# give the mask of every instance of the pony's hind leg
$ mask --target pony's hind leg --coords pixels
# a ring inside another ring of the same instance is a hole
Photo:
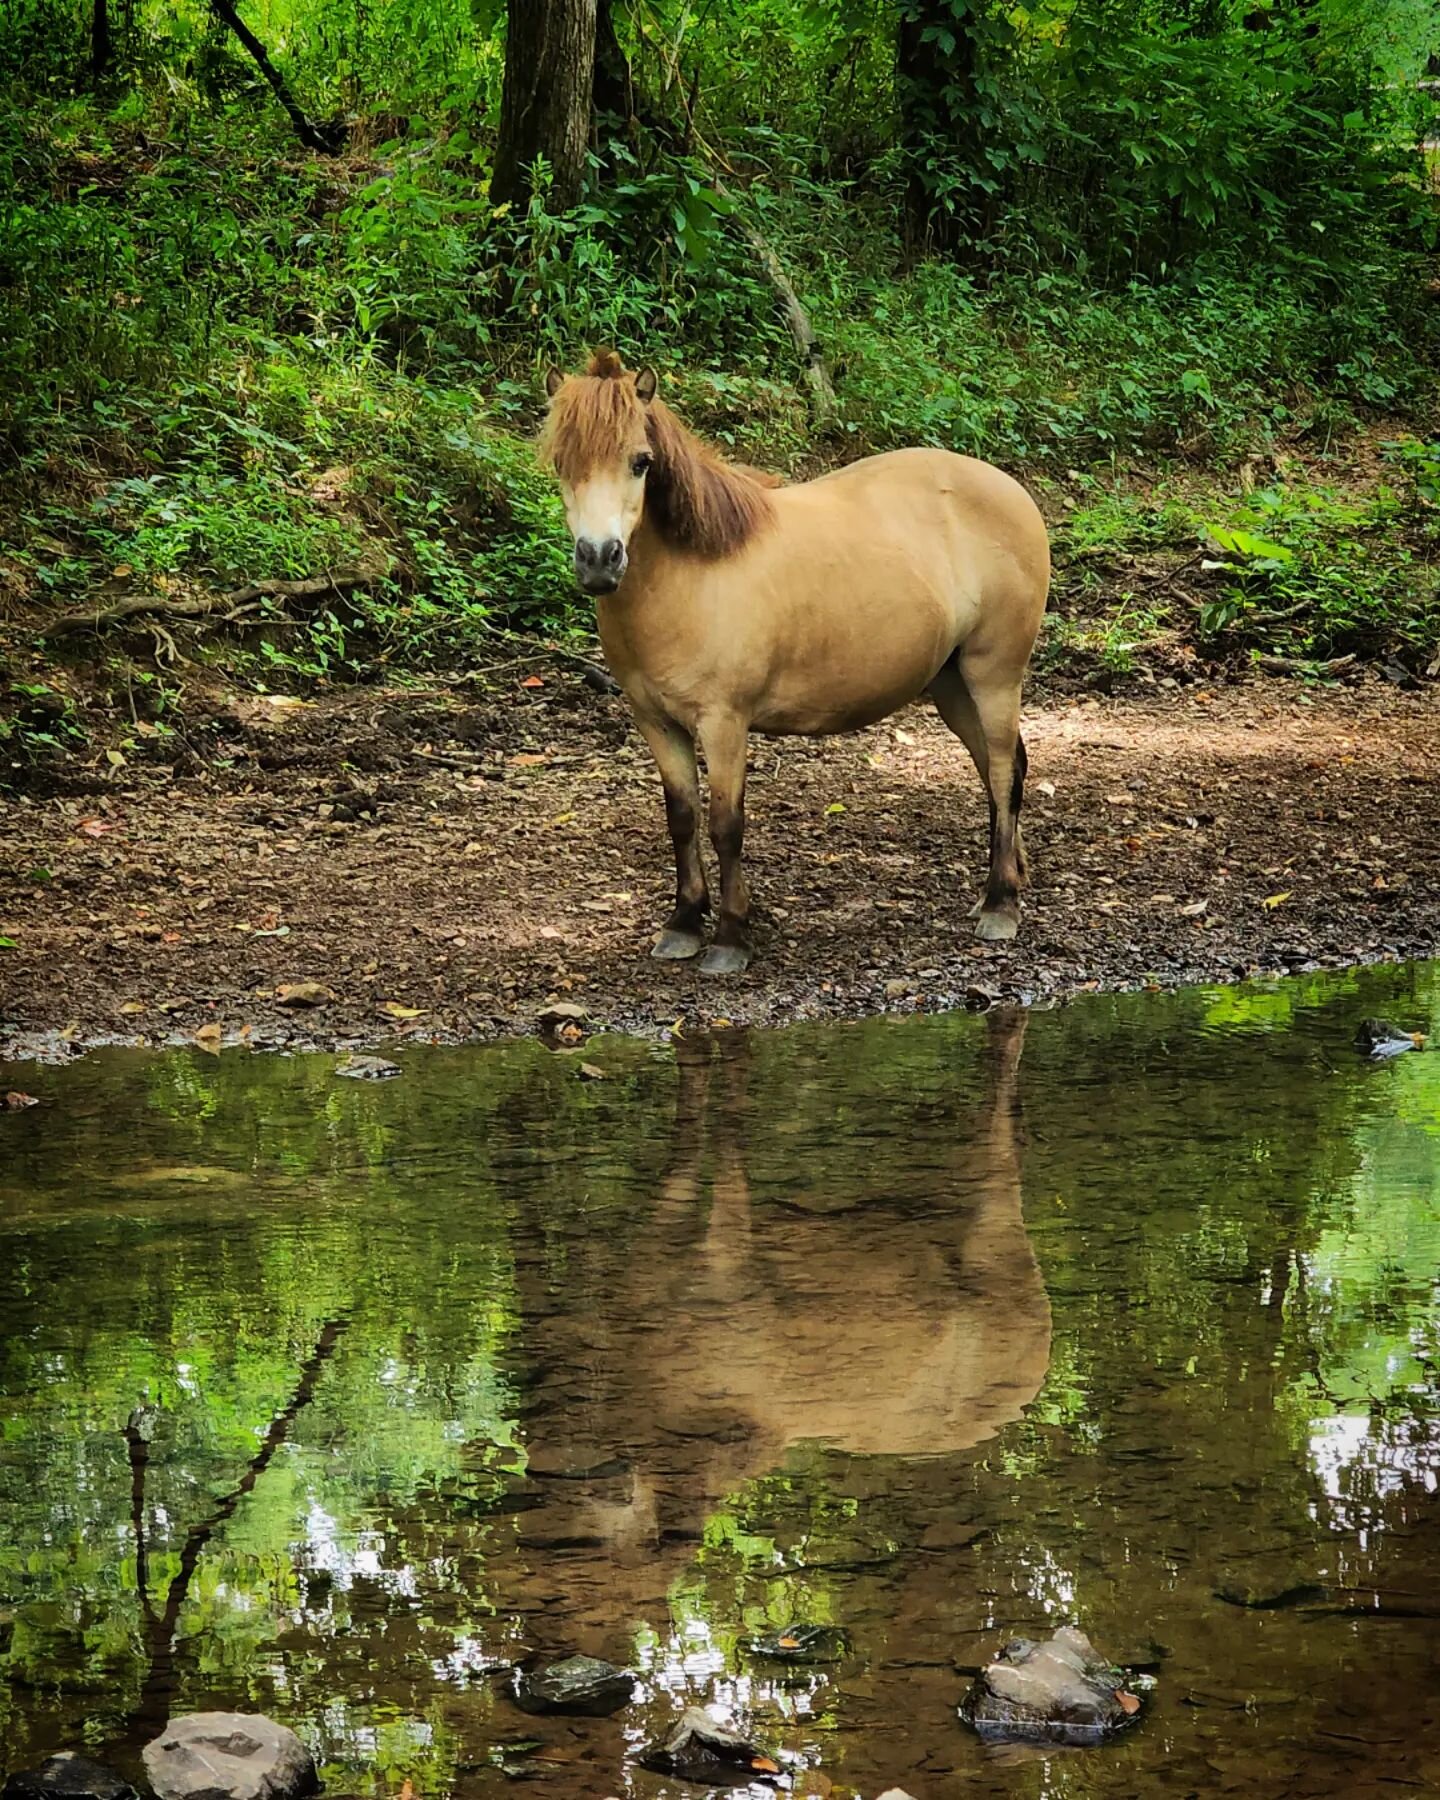
[[[676,898],[674,907],[651,951],[659,960],[687,960],[700,954],[703,948],[702,922],[710,901],[699,846],[700,794],[694,743],[690,735],[672,721],[639,719],[638,723],[659,769],[664,791],[667,822],[676,861]]]
[[[748,967],[752,954],[749,930],[750,901],[743,868],[744,807],[749,727],[743,718],[727,714],[701,720],[699,735],[705,758],[709,789],[709,828],[720,869],[721,897],[715,936],[700,965],[701,974],[720,976],[740,974]]]
[[[943,719],[967,746],[986,791],[990,818],[989,870],[985,890],[969,915],[976,920],[976,935],[988,941],[1004,941],[1015,937],[1019,921],[1018,893],[1026,880],[1026,860],[1019,822],[1027,758],[1019,730],[1020,684],[986,667],[984,659],[964,666],[963,653],[947,663],[928,690]]]
[[[957,666],[957,656],[952,656],[926,690],[941,717],[967,749],[979,775],[989,809],[989,842],[993,845],[996,823],[996,809],[990,790],[988,770],[989,758],[984,733],[974,700]],[[978,919],[985,908],[985,889],[982,885],[981,893],[969,911],[969,918]]]

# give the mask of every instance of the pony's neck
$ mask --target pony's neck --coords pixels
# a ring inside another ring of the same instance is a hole
[[[622,602],[629,598],[639,598],[649,592],[676,558],[676,554],[660,528],[645,512],[632,533],[628,547],[628,568],[615,597]]]

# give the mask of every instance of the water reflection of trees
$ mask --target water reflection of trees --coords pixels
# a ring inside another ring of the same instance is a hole
[[[1203,1696],[1165,1727],[1171,1775],[1300,1741],[1342,1709],[1341,1644],[1404,1694],[1422,1621],[1365,1626],[1345,1613],[1364,1593],[1401,1612],[1437,1565],[1434,1457],[1435,1075],[1425,1058],[1377,1083],[1340,1057],[1354,1012],[1384,1010],[1360,976],[1339,1003],[1318,987],[1282,1020],[1197,998],[1099,1004],[1031,1021],[1025,1046],[1024,1241],[1012,1071],[990,1025],[948,1018],[649,1049],[600,1045],[603,1084],[536,1050],[431,1056],[422,1075],[376,1090],[333,1081],[324,1062],[101,1062],[67,1074],[43,1139],[0,1174],[7,1215],[3,1292],[0,1578],[0,1760],[115,1729],[140,1701],[148,1659],[135,1564],[125,1420],[142,1399],[159,1409],[147,1474],[149,1593],[162,1613],[191,1532],[236,1485],[330,1317],[351,1322],[288,1443],[203,1550],[177,1620],[177,1698],[271,1706],[358,1761],[436,1773],[504,1725],[504,1706],[464,1680],[512,1643],[642,1651],[657,1684],[748,1693],[737,1638],[794,1612],[844,1620],[871,1666],[840,1695],[820,1679],[810,1700],[857,1779],[881,1765],[887,1716],[960,1759],[952,1665],[1004,1629],[1069,1611],[1118,1652],[1165,1646],[1166,1687]],[[1318,1583],[1335,1612],[1247,1611],[1214,1595],[1273,1592]],[[1049,1374],[1023,1416],[984,1440],[1044,1374],[1037,1253],[1055,1315]],[[1283,1684],[1289,1712],[1251,1711],[1242,1734],[1224,1707]],[[552,1471],[597,1447],[622,1467],[587,1484]],[[523,1477],[522,1441],[552,1473]]]

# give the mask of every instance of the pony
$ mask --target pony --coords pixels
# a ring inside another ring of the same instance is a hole
[[[540,455],[561,486],[579,589],[596,600],[602,649],[659,769],[676,866],[676,899],[651,953],[664,961],[695,958],[705,975],[739,975],[751,961],[750,900],[742,861],[748,735],[828,735],[863,728],[925,694],[970,753],[987,793],[990,819],[988,878],[972,913],[980,939],[1004,942],[1016,936],[1028,867],[1019,823],[1027,762],[1020,726],[1021,687],[1046,604],[1050,568],[1047,530],[1034,500],[1016,480],[990,464],[939,449],[909,448],[864,458],[811,481],[789,485],[723,459],[686,428],[658,396],[654,369],[627,370],[613,351],[600,351],[579,376],[549,370]],[[697,748],[703,755],[709,782],[709,833],[720,869],[718,919],[708,950],[702,933],[711,898],[699,846],[701,814]]]

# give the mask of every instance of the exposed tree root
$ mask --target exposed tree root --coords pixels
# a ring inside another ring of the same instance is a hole
[[[374,575],[351,571],[298,580],[271,578],[249,583],[234,591],[201,600],[179,600],[157,595],[129,595],[100,610],[81,609],[64,614],[46,626],[43,636],[50,640],[89,630],[101,631],[141,615],[171,619],[205,618],[219,615],[230,622],[258,599],[273,597],[292,599],[316,597],[329,593],[342,594],[372,585]]]

